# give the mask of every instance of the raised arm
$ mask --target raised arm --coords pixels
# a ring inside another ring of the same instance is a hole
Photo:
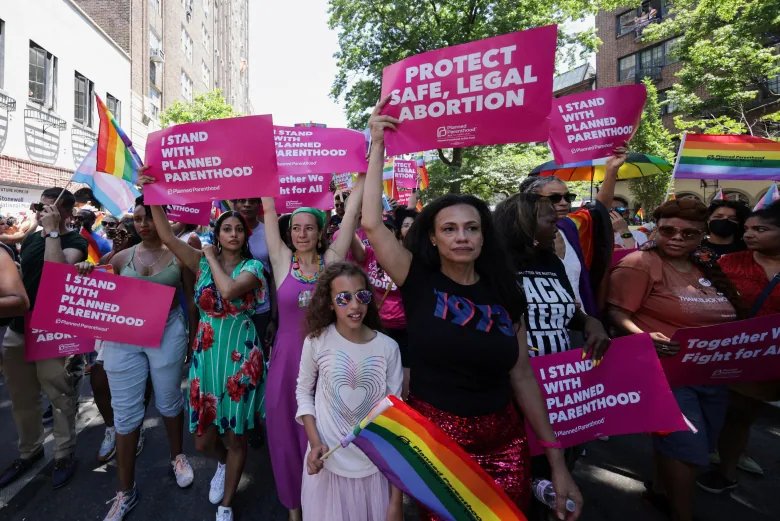
[[[190,269],[193,273],[197,273],[202,252],[190,246],[184,241],[178,238],[173,232],[166,214],[161,206],[152,205],[151,208],[156,231],[161,240],[183,265]],[[155,178],[144,175],[140,175],[138,181],[141,186],[155,182]]]
[[[398,120],[392,117],[379,114],[389,99],[388,95],[379,102],[375,108],[369,121],[369,125],[371,133],[371,145],[369,153],[369,161],[365,184],[362,209],[362,226],[374,251],[378,261],[396,284],[402,286],[406,279],[411,265],[412,254],[401,245],[396,238],[394,233],[384,226],[382,216],[382,173],[384,161],[384,134],[386,129],[395,130]]]
[[[208,262],[211,269],[213,278],[217,289],[224,300],[232,300],[241,297],[250,291],[256,289],[260,286],[262,274],[261,271],[258,276],[248,271],[243,271],[234,279],[231,274],[226,272],[216,255],[213,245],[206,245],[203,250],[203,254]]]
[[[278,215],[275,208],[275,203],[273,197],[263,197],[261,198],[264,215],[264,220],[265,238],[269,253],[269,257],[271,261],[273,272],[278,274],[287,272],[292,257],[292,253],[284,241],[280,233]]]
[[[360,213],[364,190],[365,176],[359,176],[353,187],[352,191],[347,199],[345,213],[340,226],[340,231],[336,240],[330,245],[325,254],[325,259],[326,263],[330,263],[344,260],[349,249],[357,227]]]
[[[619,168],[623,165],[626,159],[627,148],[623,147],[615,148],[612,156],[608,159],[606,164],[604,180],[601,185],[597,195],[596,200],[602,203],[606,208],[610,208],[614,197],[617,178]]]

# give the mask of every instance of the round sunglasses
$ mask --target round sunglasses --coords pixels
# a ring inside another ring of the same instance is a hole
[[[684,241],[699,239],[704,232],[702,230],[694,228],[686,228],[682,229],[677,227],[664,225],[657,228],[660,235],[666,238],[670,238],[674,237],[679,233]]]
[[[366,289],[355,291],[354,293],[346,291],[340,292],[335,295],[334,300],[337,306],[344,307],[348,305],[354,297],[359,304],[368,305],[373,299],[373,291]]]

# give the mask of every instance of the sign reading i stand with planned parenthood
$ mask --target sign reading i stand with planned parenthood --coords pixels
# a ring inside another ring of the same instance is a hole
[[[367,171],[366,148],[366,139],[364,133],[349,129],[309,127],[290,127],[274,126],[274,137],[276,149],[278,172],[280,176],[292,174],[324,174],[354,172],[363,172]]]
[[[215,200],[278,195],[279,191],[272,119],[270,115],[232,118],[178,125],[148,135],[146,150],[147,175],[156,178],[156,182],[145,186],[144,195],[146,204],[186,204]]]
[[[388,154],[393,155],[432,149],[521,142],[546,141],[548,136],[548,118],[552,100],[552,89],[557,33],[557,27],[553,25],[508,34],[427,52],[403,60],[383,69],[382,96],[391,95],[390,100],[382,112],[402,121],[396,132],[386,132],[385,140]]]
[[[646,98],[646,89],[643,84],[620,86],[579,93],[555,99],[550,115],[549,143],[557,164],[564,164],[610,156],[615,148],[625,145],[633,136],[638,126]]]

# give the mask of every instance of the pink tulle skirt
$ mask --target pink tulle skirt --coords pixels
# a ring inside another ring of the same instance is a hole
[[[309,475],[304,469],[302,483],[302,507],[303,521],[386,521],[391,489],[388,481],[379,471],[368,477],[358,478],[350,478],[337,475],[323,468],[317,475]]]

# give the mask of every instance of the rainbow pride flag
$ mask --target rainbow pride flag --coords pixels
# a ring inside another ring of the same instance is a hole
[[[645,218],[644,210],[641,206],[636,212],[634,216],[641,220],[640,221],[644,222]]]
[[[72,181],[89,185],[98,201],[113,215],[120,218],[130,210],[140,193],[132,183],[122,179],[96,171],[97,145],[94,145],[72,176]]]
[[[416,499],[444,519],[455,521],[526,521],[525,516],[497,484],[463,449],[436,426],[395,396],[389,394],[354,429],[340,444],[345,447],[351,442],[359,447],[387,478],[394,485]]]
[[[100,97],[96,96],[97,107],[100,120],[97,154],[97,171],[109,174],[134,184],[137,180],[138,169],[143,163],[134,149],[130,140],[121,128]]]
[[[429,184],[429,177],[427,169],[425,162],[423,153],[417,153],[415,158],[417,166],[418,176],[419,180],[419,184],[418,189],[424,190],[428,188]]]
[[[96,241],[92,235],[92,234],[82,227],[80,231],[80,235],[86,240],[88,244],[87,261],[93,264],[97,265],[101,257],[99,248]]]
[[[685,133],[683,136],[673,174],[677,179],[710,179],[755,180],[780,179],[780,143],[764,138],[745,135],[706,135]]]

